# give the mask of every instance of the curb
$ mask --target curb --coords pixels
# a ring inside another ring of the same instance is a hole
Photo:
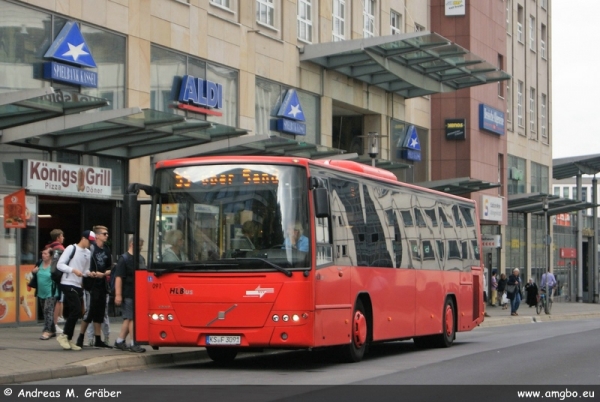
[[[489,318],[485,320],[480,324],[479,328],[515,325],[522,324],[539,323],[553,321],[560,321],[584,319],[600,318],[600,313],[591,313],[585,312],[583,313],[560,314],[554,315],[549,315],[543,314],[531,316],[514,317],[510,316],[499,318]]]
[[[74,364],[43,371],[34,371],[0,376],[0,384],[15,384],[29,382],[81,376],[87,375],[100,374],[119,371],[125,369],[130,369],[144,367],[155,367],[165,365],[182,364],[207,358],[206,349],[189,352],[180,352],[151,355],[137,355],[120,357],[116,358],[113,356],[92,358]]]

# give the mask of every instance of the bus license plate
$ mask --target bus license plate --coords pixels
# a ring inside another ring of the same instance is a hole
[[[207,336],[206,343],[208,345],[240,345],[241,341],[241,337],[239,336]]]

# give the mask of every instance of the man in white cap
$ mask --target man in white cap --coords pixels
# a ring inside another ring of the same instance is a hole
[[[64,295],[64,315],[66,319],[62,335],[57,336],[57,340],[63,349],[68,350],[82,350],[72,341],[74,330],[78,320],[81,316],[81,299],[83,295],[82,282],[82,277],[90,275],[90,243],[96,239],[93,231],[87,230],[82,233],[80,241],[76,244],[70,245],[64,250],[57,264],[57,269],[62,272],[61,286],[61,290]]]

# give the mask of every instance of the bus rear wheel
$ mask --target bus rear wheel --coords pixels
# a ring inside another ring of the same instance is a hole
[[[442,348],[446,348],[451,347],[453,343],[455,338],[456,329],[455,320],[455,307],[453,302],[451,299],[447,299],[444,305],[442,316],[442,333],[435,336],[435,346]]]
[[[368,321],[363,304],[360,300],[357,300],[354,310],[352,320],[351,337],[351,341],[345,348],[345,353],[344,360],[348,362],[360,362],[363,358],[367,347],[369,336],[369,328]]]
[[[220,363],[223,364],[232,362],[235,358],[237,356],[238,350],[237,348],[229,347],[206,347],[208,357],[216,363]]]

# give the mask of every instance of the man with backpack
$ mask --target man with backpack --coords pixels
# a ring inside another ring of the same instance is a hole
[[[87,230],[82,233],[79,243],[68,246],[59,258],[56,269],[62,273],[60,284],[60,288],[64,296],[64,305],[66,320],[62,334],[57,336],[57,340],[61,347],[66,350],[82,350],[72,340],[75,327],[82,312],[82,278],[89,276],[94,277],[97,273],[89,271],[91,254],[89,249],[91,242],[96,240],[94,232]]]
[[[113,348],[107,344],[109,333],[109,324],[107,310],[107,286],[106,277],[110,275],[112,264],[112,257],[111,252],[106,242],[109,236],[108,229],[104,226],[94,226],[93,230],[96,237],[96,241],[91,243],[90,248],[91,256],[90,271],[96,274],[93,278],[83,279],[84,289],[84,297],[86,309],[81,325],[80,332],[76,345],[83,348],[84,336],[89,326],[88,337],[90,340],[90,346],[98,348]],[[104,330],[104,343],[101,338],[101,330]],[[88,325],[93,321],[93,326]]]

